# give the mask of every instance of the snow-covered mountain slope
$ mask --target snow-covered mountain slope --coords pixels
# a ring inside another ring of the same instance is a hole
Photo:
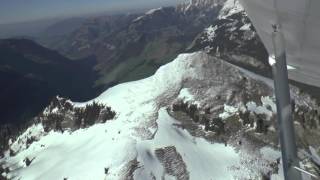
[[[94,103],[100,103],[110,107],[116,114],[113,119],[84,128],[72,131],[66,127],[63,132],[50,130],[48,133],[44,128],[43,122],[32,126],[15,140],[10,140],[9,144],[10,150],[5,152],[4,157],[0,160],[2,176],[9,179],[33,180],[38,179],[54,180],[59,179],[75,180],[80,179],[135,179],[139,180],[160,179],[233,179],[258,179],[264,177],[281,178],[281,166],[278,160],[280,154],[277,148],[276,128],[274,118],[274,104],[272,96],[272,87],[267,84],[269,80],[258,76],[201,52],[179,55],[174,61],[162,67],[152,76],[142,80],[121,84],[109,89],[94,100],[84,103],[74,103],[67,101],[75,108],[82,108]],[[299,107],[303,105],[314,108],[315,104],[311,101],[301,101],[297,99],[296,103]],[[53,108],[43,114],[47,115],[64,112],[65,108]]]
[[[237,0],[227,0],[220,11],[217,20],[213,24],[208,27],[201,33],[197,37],[189,48],[190,51],[201,50],[205,50],[210,54],[220,56],[224,59],[234,64],[247,68],[251,70],[258,70],[258,72],[263,72],[263,74],[267,74],[271,72],[268,62],[268,53],[255,30],[250,20],[245,12],[243,8]]]

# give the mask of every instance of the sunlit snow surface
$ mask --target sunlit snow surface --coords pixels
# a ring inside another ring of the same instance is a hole
[[[98,124],[86,129],[81,129],[74,132],[66,132],[62,133],[54,132],[45,135],[41,125],[32,126],[28,131],[12,144],[19,153],[15,156],[10,158],[7,151],[6,157],[2,159],[11,170],[7,177],[24,180],[57,180],[65,178],[69,180],[114,179],[126,179],[130,162],[139,161],[138,167],[133,174],[134,179],[147,180],[154,178],[159,179],[176,179],[165,172],[163,166],[155,154],[155,149],[174,146],[183,159],[190,178],[195,180],[218,179],[225,180],[238,178],[243,179],[254,178],[259,174],[258,170],[264,167],[242,164],[243,160],[250,161],[251,155],[242,155],[246,152],[239,153],[233,147],[222,144],[212,144],[202,138],[193,137],[185,130],[175,125],[180,123],[168,115],[165,103],[180,96],[192,100],[192,94],[186,89],[181,90],[183,82],[188,79],[203,80],[213,68],[208,65],[211,60],[205,53],[181,54],[176,60],[162,67],[152,76],[143,80],[121,84],[109,89],[94,100],[106,104],[116,111],[117,115],[114,120],[108,121],[104,124]],[[25,148],[25,139],[28,132],[39,139],[29,147]],[[27,157],[33,160],[30,166],[26,167],[23,161]],[[83,106],[88,103],[92,103],[93,100],[86,103],[75,103],[76,106]],[[105,174],[105,168],[109,168],[109,173]]]
[[[195,138],[186,131],[174,126],[175,120],[169,116],[165,109],[161,109],[159,113],[158,126],[158,131],[153,140],[145,141],[139,144],[139,156],[138,160],[149,164],[135,173],[137,178],[135,179],[150,179],[150,173],[158,173],[158,177],[162,176],[161,165],[157,161],[153,153],[151,157],[146,153],[149,151],[168,146],[175,146],[177,150],[181,155],[186,164],[187,167],[190,171],[190,179],[205,179],[209,177],[215,177],[215,179],[233,179],[233,173],[228,169],[234,166],[240,167],[240,160],[239,156],[232,147],[227,147],[223,144],[212,144],[201,138]]]

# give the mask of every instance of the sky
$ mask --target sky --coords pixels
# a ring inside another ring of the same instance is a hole
[[[0,24],[3,24],[20,22],[60,17],[75,16],[85,14],[104,12],[118,12],[127,10],[140,9],[152,7],[156,7],[177,4],[175,3],[180,2],[183,0],[0,0]]]

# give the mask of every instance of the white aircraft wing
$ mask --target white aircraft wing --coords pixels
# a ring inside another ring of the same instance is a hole
[[[253,24],[266,47],[270,55],[274,54],[272,40],[273,24],[279,24],[284,35],[287,60],[288,65],[292,66],[294,69],[289,70],[289,78],[301,82],[320,87],[320,0],[240,0]]]

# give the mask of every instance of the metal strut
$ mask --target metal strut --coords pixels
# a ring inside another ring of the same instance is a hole
[[[301,180],[302,178],[301,173],[293,167],[299,167],[299,161],[297,155],[297,151],[292,114],[291,102],[287,68],[285,48],[284,42],[284,38],[279,25],[273,25],[273,30],[272,37],[276,63],[272,65],[272,69],[273,73],[275,90],[277,110],[277,115],[282,156],[282,159],[284,175],[285,180]]]

